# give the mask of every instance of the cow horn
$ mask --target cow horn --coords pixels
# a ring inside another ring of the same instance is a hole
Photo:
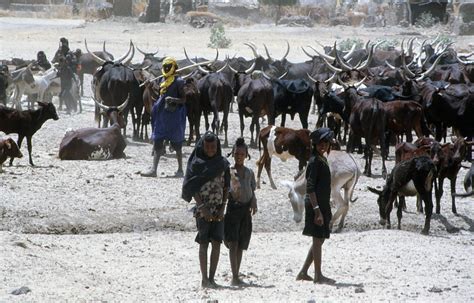
[[[189,57],[185,48],[186,47],[183,47],[184,53],[187,60],[193,64],[196,64],[196,62],[189,58]]]
[[[268,60],[274,61],[274,59],[270,56],[267,46],[264,44],[263,43],[265,50],[265,51],[267,55]]]
[[[110,107],[100,103],[96,100],[94,96],[92,96],[92,98],[98,107],[102,109],[102,110],[106,112],[110,110]]]
[[[332,83],[336,77],[337,75],[337,73],[334,73],[330,78],[324,81],[326,83]]]
[[[249,74],[253,72],[256,66],[256,62],[254,59],[254,61],[250,67],[246,70],[245,71],[246,74]],[[229,66],[230,68],[230,65]]]
[[[290,51],[290,45],[288,41],[286,41],[287,45],[287,49],[286,52],[280,61],[281,61],[285,60],[288,55]]]
[[[121,112],[125,109],[128,104],[129,100],[129,95],[128,95],[126,100],[123,102],[125,103],[123,103],[117,107],[117,111],[120,112]]]
[[[403,71],[404,70],[410,78],[412,78],[416,77],[416,74],[414,73],[406,66],[405,55],[403,47],[402,46],[401,58]]]
[[[336,61],[341,67],[343,71],[350,71],[354,68],[353,67],[349,65],[344,62],[343,61],[340,57],[337,50],[337,45],[335,41],[334,43],[335,57]]]
[[[252,51],[254,55],[255,58],[258,58],[258,53],[254,45],[253,45],[249,43],[244,43],[244,45],[248,46]]]
[[[416,37],[409,39],[407,44],[408,46],[408,55],[411,59],[413,56],[413,42],[415,41]]]
[[[307,77],[312,81],[316,83],[320,81],[318,80],[317,80],[311,76],[307,71],[306,73]]]
[[[365,80],[366,80],[367,76],[365,76],[361,81],[354,83],[354,87],[357,89],[362,85]]]
[[[323,60],[330,70],[334,72],[339,73],[343,71],[343,70],[336,67],[329,63],[326,59],[326,58],[323,57]]]
[[[109,55],[109,54],[106,50],[105,44],[106,46],[106,42],[104,39],[103,46],[103,52],[105,57],[106,55],[107,59],[107,60],[111,61],[113,60]]]
[[[130,41],[129,46],[129,48],[126,54],[119,58],[120,59],[114,60],[114,62],[115,64],[120,63],[122,63],[123,60],[128,57],[131,51],[132,51],[133,45],[132,41]]]
[[[344,89],[345,90],[346,90],[350,87],[340,79],[339,75],[337,75],[337,80],[339,83]]]
[[[430,43],[432,45],[436,43],[440,37],[440,34],[438,34],[434,40]]]
[[[134,56],[135,52],[135,48],[133,43],[131,43],[132,51],[131,56],[130,54],[130,58],[127,59],[123,65],[127,65],[130,64],[130,63]]]
[[[426,77],[432,72],[433,72],[439,62],[446,53],[447,55],[447,52],[442,52],[444,53],[440,54],[431,67],[426,71],[421,74],[416,80],[419,81]]]
[[[103,65],[106,61],[96,55],[88,49],[88,47],[86,39],[84,40],[85,44],[85,47],[87,51],[98,64]]]
[[[343,55],[343,59],[347,61],[348,60],[350,59],[354,52],[356,48],[356,44],[355,42],[352,46],[351,50],[344,56]]]
[[[185,80],[190,77],[193,73],[193,71],[192,71],[186,75],[185,75],[181,77],[184,81]]]
[[[313,59],[313,56],[308,53],[304,48],[305,47],[301,47],[302,51],[309,57],[312,59]]]
[[[231,65],[232,64],[228,64],[229,69],[234,73],[238,73],[238,70],[234,69]],[[226,61],[227,59],[227,64],[229,59],[229,58],[227,55]]]
[[[385,63],[390,69],[395,70],[396,70],[396,67],[392,65],[386,60],[385,59]]]
[[[264,70],[261,70],[262,74],[266,79],[271,81],[273,79],[268,75],[266,74]]]
[[[462,64],[466,65],[470,64],[474,64],[474,60],[463,60],[458,56],[456,56],[457,61]],[[468,57],[467,55],[466,58]]]
[[[314,48],[310,45],[307,46],[310,48],[321,57],[328,60],[333,62],[335,59],[335,57],[330,56],[324,53],[321,53],[319,52]]]
[[[363,63],[357,66],[356,69],[356,70],[360,71],[363,69],[367,68],[372,60],[375,49],[382,43],[385,41],[383,40],[380,41],[372,45],[370,48],[367,60]]]
[[[147,53],[143,51],[137,46],[136,45],[136,48],[142,55],[146,56],[147,54]]]
[[[226,62],[223,67],[222,67],[215,72],[217,73],[222,72],[228,65],[228,64],[227,60]]]
[[[283,79],[288,73],[288,71],[285,72],[285,73],[278,77],[279,80]]]

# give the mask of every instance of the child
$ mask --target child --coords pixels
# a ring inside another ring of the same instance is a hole
[[[183,199],[189,202],[193,197],[196,202],[196,212],[195,214],[198,233],[195,240],[200,245],[199,252],[199,259],[202,278],[201,286],[205,288],[209,287],[214,288],[218,287],[214,280],[216,270],[219,259],[220,247],[224,237],[224,214],[225,204],[230,183],[229,162],[222,156],[221,151],[220,142],[217,136],[208,130],[198,142],[188,161],[186,173],[183,184],[182,195]],[[212,245],[209,272],[208,276],[207,261],[207,254],[210,241]]]
[[[237,286],[245,284],[239,279],[239,273],[243,251],[248,249],[252,231],[252,217],[257,211],[257,201],[255,195],[256,183],[254,174],[252,170],[244,166],[244,162],[247,157],[251,158],[248,153],[248,148],[243,138],[238,138],[234,145],[231,154],[234,158],[235,163],[231,170],[231,186],[228,204],[224,222],[224,237],[226,245],[229,249],[229,254],[232,273],[232,285]]]
[[[329,224],[332,216],[330,205],[331,177],[328,164],[324,154],[329,152],[330,143],[334,135],[330,129],[326,128],[321,128],[314,131],[309,135],[312,142],[312,156],[309,161],[306,172],[307,186],[305,201],[305,223],[303,235],[312,236],[312,245],[310,248],[304,264],[296,279],[299,280],[311,280],[315,283],[321,283],[334,284],[335,281],[324,276],[321,270],[322,248],[325,239],[329,238],[330,234]],[[314,260],[315,275],[313,280],[307,273],[309,267]]]

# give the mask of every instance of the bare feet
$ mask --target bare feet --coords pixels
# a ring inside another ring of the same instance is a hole
[[[313,281],[313,277],[312,279],[307,273],[299,272],[296,278],[297,281]]]
[[[248,284],[244,282],[239,278],[233,278],[231,284],[233,286],[244,286]]]
[[[204,288],[211,288],[212,286],[211,282],[207,279],[203,279],[201,283],[201,287]]]
[[[322,284],[328,284],[332,285],[336,283],[336,281],[332,279],[326,277],[322,275],[318,277],[315,277],[313,282],[315,283]]]
[[[211,284],[210,288],[217,288],[221,287],[213,280],[215,279],[209,279],[210,284]]]

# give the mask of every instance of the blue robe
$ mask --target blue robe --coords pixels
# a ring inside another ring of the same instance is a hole
[[[152,141],[168,140],[174,143],[182,143],[185,139],[186,117],[186,109],[185,105],[178,105],[174,112],[167,111],[165,108],[165,97],[183,98],[186,96],[180,96],[179,93],[184,85],[185,83],[183,79],[176,77],[173,83],[168,88],[165,94],[159,96],[157,102],[153,105],[151,117],[152,121]]]

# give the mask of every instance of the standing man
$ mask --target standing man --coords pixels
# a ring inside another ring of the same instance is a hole
[[[161,156],[165,153],[164,141],[169,140],[171,145],[176,152],[178,167],[175,177],[183,177],[182,158],[182,144],[185,140],[186,114],[184,86],[185,81],[174,74],[178,68],[175,58],[168,57],[163,60],[162,71],[163,76],[159,85],[159,97],[153,106],[151,115],[152,129],[152,138],[154,142],[153,161],[151,169],[147,172],[140,174],[144,177],[156,177],[158,164]]]
[[[77,110],[77,106],[75,104],[74,99],[71,93],[72,83],[74,76],[74,72],[71,66],[71,59],[69,55],[65,57],[59,57],[59,66],[57,75],[60,79],[61,87],[61,91],[59,96],[60,100],[60,104],[64,104],[66,107],[66,111],[69,115],[73,109]]]

